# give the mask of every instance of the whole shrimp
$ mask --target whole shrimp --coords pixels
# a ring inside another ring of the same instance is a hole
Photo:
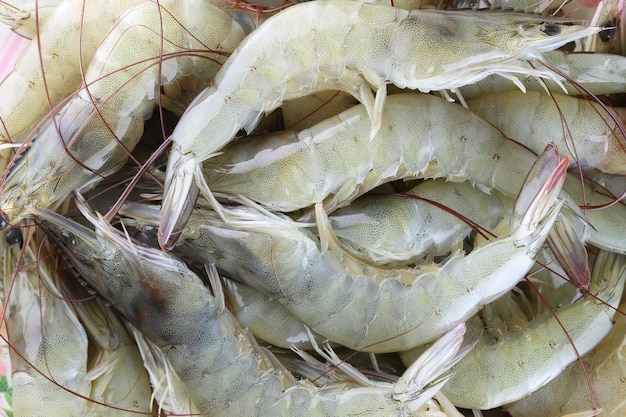
[[[51,119],[38,130],[33,141],[24,145],[10,167],[0,194],[0,205],[5,221],[15,224],[23,218],[25,206],[49,207],[75,190],[99,180],[121,167],[143,133],[144,121],[150,117],[156,104],[163,101],[160,97],[161,87],[171,100],[185,100],[184,84],[193,85],[194,79],[201,84],[213,78],[226,52],[231,52],[244,37],[244,33],[228,14],[202,0],[173,1],[146,1],[129,10],[117,23],[98,49],[87,70],[84,87]]]
[[[458,183],[439,180],[428,180],[414,187],[405,195],[368,195],[358,198],[349,205],[335,211],[329,215],[330,224],[336,236],[362,254],[378,263],[388,263],[393,262],[410,263],[426,256],[430,259],[434,256],[445,255],[454,249],[472,230],[471,224],[478,224],[490,230],[495,229],[505,216],[505,212],[512,211],[514,201],[495,191],[488,195],[474,188],[467,182]],[[441,206],[450,207],[455,213],[446,212]]]
[[[516,90],[495,94],[486,95],[467,102],[468,107],[482,118],[496,127],[506,136],[523,144],[535,152],[539,152],[545,147],[545,138],[548,137],[571,158],[572,164],[578,164],[584,169],[595,168],[607,173],[626,175],[626,140],[616,123],[599,104],[590,102],[589,99],[581,99],[560,94],[531,91],[520,95]],[[626,114],[626,109],[611,106],[610,110],[618,120],[622,120]]]
[[[34,416],[54,415],[63,416],[84,416],[88,408],[87,401],[79,396],[88,397],[91,390],[91,384],[88,378],[88,342],[87,335],[71,305],[63,300],[63,294],[55,277],[56,258],[50,256],[36,262],[38,254],[36,244],[25,245],[23,255],[17,245],[7,246],[3,243],[5,282],[4,288],[9,289],[7,303],[6,324],[11,347],[11,364],[13,375],[13,410],[15,415]],[[70,345],[72,351],[70,356],[67,351]]]
[[[370,382],[368,387],[349,388],[341,384],[332,384],[322,388],[315,387],[307,380],[297,382],[290,374],[274,368],[266,353],[258,350],[255,343],[244,336],[234,318],[226,308],[219,287],[213,295],[183,262],[161,251],[133,244],[129,239],[100,218],[95,218],[82,203],[80,209],[96,227],[97,233],[49,210],[33,209],[38,223],[84,280],[164,352],[186,388],[195,405],[204,416],[265,416],[269,415],[292,416],[342,416],[355,415],[382,416],[408,416],[422,406],[448,378],[439,376],[468,351],[460,348],[464,326],[456,326],[443,340],[436,352],[411,366],[395,384]],[[219,280],[214,269],[210,269],[216,288]]]
[[[626,387],[624,383],[626,379],[626,363],[623,358],[626,352],[626,314],[626,300],[622,300],[614,320],[615,324],[608,336],[588,354],[584,358],[584,364],[588,372],[597,403],[597,407],[603,411],[597,414],[606,417],[622,417],[626,411]],[[575,361],[553,380],[527,397],[506,406],[507,411],[514,417],[558,417],[568,414],[581,413],[592,408],[589,387],[580,364]]]
[[[458,407],[478,409],[489,409],[521,399],[544,385],[561,373],[566,366],[576,360],[578,354],[583,355],[592,350],[613,328],[613,317],[621,298],[626,277],[626,256],[600,250],[594,263],[590,288],[591,294],[556,312],[556,316],[549,312],[531,321],[526,328],[513,330],[495,340],[485,332],[472,352],[454,367],[455,375],[442,391]]]
[[[525,175],[537,156],[520,144],[507,138],[498,130],[467,109],[433,96],[422,94],[398,94],[389,96],[384,109],[382,129],[371,141],[366,139],[370,126],[364,107],[359,105],[299,133],[287,131],[233,144],[223,149],[221,154],[204,163],[204,177],[214,191],[247,197],[273,210],[293,211],[322,202],[326,211],[331,212],[377,186],[396,179],[444,177],[453,181],[467,180],[487,193],[494,189],[510,197],[517,197]],[[584,212],[593,227],[588,233],[588,240],[598,247],[625,252],[626,206],[619,204],[602,210],[590,210]],[[582,194],[580,180],[573,175],[568,175],[564,186],[573,199],[568,205],[575,212],[579,204],[586,204]],[[587,187],[586,200],[595,204],[606,204],[611,199]],[[564,215],[575,225],[579,236],[586,237],[585,226],[578,217],[564,211]],[[299,220],[310,221],[314,215],[309,211]]]
[[[22,53],[14,69],[0,84],[0,143],[10,143],[22,140],[40,119],[67,96],[78,88],[82,81],[81,67],[89,63],[100,43],[118,17],[139,0],[122,0],[105,4],[98,1],[76,0],[63,0],[55,9],[53,14],[46,19],[44,23],[36,28],[37,34]],[[0,169],[5,170],[5,160]],[[82,31],[82,27],[90,29]]]
[[[227,217],[237,221],[226,223],[215,213],[207,211],[192,219],[177,249],[200,262],[213,262],[229,276],[282,300],[305,324],[318,333],[352,349],[376,352],[391,352],[405,349],[436,339],[456,324],[464,321],[489,302],[516,285],[534,263],[534,255],[541,246],[562,204],[554,202],[565,174],[567,158],[559,162],[554,148],[548,148],[533,171],[542,172],[538,179],[529,174],[529,182],[518,202],[512,220],[510,234],[488,242],[469,254],[455,253],[442,265],[428,264],[413,268],[376,269],[377,275],[370,275],[368,265],[361,264],[361,273],[355,273],[354,267],[346,268],[339,258],[341,254],[328,249],[325,244],[332,236],[321,205],[317,205],[318,227],[322,240],[320,249],[317,239],[290,219],[262,213],[244,206],[223,209]]]
[[[362,139],[372,138],[380,129],[387,84],[423,91],[453,89],[479,80],[491,74],[498,74],[515,81],[515,73],[529,73],[535,76],[560,79],[550,71],[531,68],[524,60],[538,58],[542,52],[555,49],[568,42],[598,31],[599,29],[567,24],[566,20],[511,13],[421,10],[408,11],[382,5],[350,1],[335,0],[309,2],[293,6],[277,14],[246,38],[216,76],[214,84],[197,96],[185,113],[171,136],[173,144],[168,161],[158,242],[165,249],[172,249],[190,214],[201,187],[205,195],[211,194],[202,177],[201,162],[213,156],[242,129],[250,132],[263,114],[280,106],[285,100],[328,89],[347,91],[363,103],[371,123],[370,130]]]

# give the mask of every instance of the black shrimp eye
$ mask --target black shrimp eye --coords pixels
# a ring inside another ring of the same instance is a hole
[[[70,232],[66,230],[62,230],[60,235],[63,243],[70,246],[75,246],[76,244],[76,239],[73,233]]]
[[[548,36],[553,36],[558,35],[561,31],[561,26],[558,25],[553,23],[548,23],[541,26],[540,30]]]
[[[11,229],[6,232],[5,238],[5,242],[9,245],[13,245],[17,244],[22,245],[23,243],[23,238],[22,233],[20,229]]]
[[[616,19],[612,19],[605,22],[601,25],[602,27],[607,28],[597,34],[598,35],[602,42],[607,43],[611,41],[613,37],[616,30],[616,23],[617,25]]]

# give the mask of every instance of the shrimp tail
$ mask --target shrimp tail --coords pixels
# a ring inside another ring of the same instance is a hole
[[[441,376],[467,355],[476,344],[477,340],[462,347],[463,339],[466,329],[465,323],[461,323],[455,326],[431,346],[416,360],[412,363],[394,385],[393,396],[395,400],[407,402],[412,410],[417,410],[441,388],[454,374],[449,374]],[[415,392],[421,392],[421,395],[415,396]]]
[[[542,245],[552,227],[540,227],[540,223],[552,225],[556,219],[565,200],[559,198],[560,191],[566,177],[569,160],[567,156],[561,160],[555,143],[550,143],[539,156],[531,168],[526,178],[524,185],[520,191],[511,220],[511,230],[515,230],[514,237],[517,242],[528,246],[529,253],[534,256]],[[558,199],[558,204],[553,203]]]
[[[197,174],[201,178],[203,174],[195,172],[201,168],[195,157],[191,154],[183,155],[180,150],[180,146],[174,145],[171,151],[167,171],[175,173],[173,176],[167,176],[164,188],[164,196],[161,213],[162,213],[158,234],[158,242],[162,249],[168,251],[174,247],[179,238],[186,223],[190,216],[199,193],[199,189],[195,180]]]

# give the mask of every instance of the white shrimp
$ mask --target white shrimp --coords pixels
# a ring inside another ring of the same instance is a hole
[[[535,152],[540,152],[545,146],[545,138],[549,137],[564,153],[569,155],[573,164],[579,164],[583,169],[596,168],[604,172],[626,176],[626,139],[615,122],[598,103],[594,103],[587,99],[581,99],[560,94],[531,91],[521,95],[516,91],[485,95],[467,102],[468,107],[478,115],[496,127],[506,136],[521,143]],[[626,108],[608,108],[619,121],[626,115]]]
[[[33,38],[21,55],[14,69],[0,84],[0,142],[8,143],[22,140],[39,120],[63,99],[78,88],[82,82],[81,65],[88,65],[100,43],[115,21],[125,11],[139,0],[122,0],[104,3],[99,1],[75,0],[64,0],[56,8],[53,14],[37,29],[39,36]],[[82,33],[81,27],[90,28]],[[4,164],[0,169],[4,170]]]
[[[173,143],[167,167],[159,237],[159,244],[166,249],[173,247],[190,214],[201,186],[207,198],[210,193],[203,180],[201,162],[213,156],[243,128],[250,133],[263,113],[279,107],[283,101],[327,89],[347,91],[364,104],[371,123],[369,133],[360,139],[372,138],[380,129],[387,84],[424,91],[453,89],[496,73],[517,82],[514,74],[522,73],[559,80],[551,71],[532,68],[524,59],[536,60],[542,52],[555,49],[570,41],[596,32],[600,29],[565,24],[564,20],[520,14],[466,11],[404,10],[382,5],[336,0],[309,2],[293,6],[274,16],[247,38],[225,64],[216,77],[214,85],[202,92],[188,108],[171,136]],[[377,91],[375,99],[371,87]]]
[[[589,374],[598,409],[603,409],[598,415],[605,417],[622,417],[626,411],[626,386],[624,382],[626,378],[626,362],[624,358],[626,350],[626,298],[621,303],[614,319],[615,325],[607,337],[588,354],[584,358],[584,364]],[[566,414],[581,412],[592,409],[590,389],[580,364],[574,361],[562,373],[549,383],[529,396],[506,406],[507,411],[514,417],[559,417]]]
[[[96,219],[81,205],[81,211],[96,225],[97,233],[53,212],[34,209],[38,222],[83,279],[132,323],[150,340],[167,353],[168,359],[184,384],[195,405],[204,416],[265,416],[269,415],[292,416],[340,416],[355,415],[382,416],[407,416],[422,406],[447,379],[440,374],[466,353],[468,349],[459,349],[465,326],[457,326],[444,339],[432,356],[416,361],[395,384],[370,382],[368,387],[348,388],[340,383],[319,388],[304,380],[299,382],[279,370],[275,370],[266,358],[267,353],[255,349],[256,343],[243,335],[233,317],[226,309],[219,288],[213,296],[199,279],[181,261],[158,250],[135,245],[100,218]]]
[[[327,248],[324,243],[332,238],[323,209],[317,204],[319,234],[323,236],[321,250],[316,239],[292,221],[242,206],[223,209],[227,218],[238,220],[229,224],[224,222],[214,213],[205,210],[200,217],[192,217],[179,249],[189,256],[206,263],[213,262],[228,275],[283,301],[305,324],[318,333],[352,349],[379,352],[403,350],[435,339],[456,324],[467,319],[484,305],[510,289],[522,278],[534,263],[534,255],[541,246],[562,204],[552,205],[566,171],[566,158],[552,171],[558,158],[554,148],[548,148],[534,170],[542,172],[540,179],[530,175],[531,179],[516,207],[510,234],[488,242],[467,255],[455,253],[443,265],[422,265],[416,268],[376,269],[377,275],[370,275],[369,265],[361,265],[361,273],[355,273],[353,267],[344,267],[339,254]],[[554,174],[544,183],[547,174]]]
[[[551,311],[530,322],[526,328],[512,331],[494,340],[485,332],[472,352],[454,368],[455,375],[442,391],[458,407],[481,409],[489,409],[521,399],[552,380],[569,364],[576,360],[578,354],[584,355],[596,346],[609,332],[613,326],[613,316],[621,298],[626,277],[626,256],[600,250],[594,263],[590,288],[591,295],[586,296],[572,304],[557,311],[555,317]]]
[[[10,168],[2,188],[0,204],[5,221],[15,224],[23,218],[25,206],[49,207],[73,191],[102,178],[121,167],[143,133],[144,120],[150,117],[156,104],[160,102],[161,87],[171,100],[185,100],[184,91],[185,83],[202,85],[212,79],[224,58],[223,54],[232,51],[244,37],[244,33],[228,14],[202,0],[172,1],[146,1],[129,10],[117,23],[98,49],[87,70],[85,81],[87,87],[82,89],[52,118],[43,125],[32,142],[25,145]]]
[[[367,140],[370,124],[363,105],[359,105],[299,133],[285,132],[235,143],[223,149],[222,153],[204,163],[204,175],[212,190],[247,197],[273,210],[293,211],[322,202],[329,213],[382,183],[398,179],[444,177],[452,181],[467,180],[486,192],[495,189],[510,197],[517,197],[525,175],[537,156],[525,147],[503,136],[501,132],[468,110],[439,98],[423,94],[398,94],[387,97],[381,131],[373,140]],[[593,227],[587,235],[590,242],[605,249],[626,252],[626,207],[620,203],[602,210],[589,210],[584,212]],[[570,209],[577,210],[584,202],[579,178],[569,174],[564,187],[574,200],[569,203]],[[586,197],[589,202],[600,204],[608,202],[609,198],[587,187]],[[578,218],[565,211],[564,215],[572,222],[581,238],[586,236],[585,227]],[[309,213],[299,219],[307,221],[314,217]]]
[[[88,340],[85,331],[72,307],[65,301],[56,279],[56,260],[52,256],[37,261],[37,245],[25,245],[21,260],[19,247],[4,247],[5,289],[12,289],[8,293],[6,323],[11,347],[11,359],[13,391],[13,412],[19,416],[84,416],[88,408],[87,401],[79,396],[88,397],[92,386],[87,378],[88,369]],[[21,261],[29,266],[22,267],[16,264]],[[72,354],[67,354],[70,346]]]
[[[512,199],[494,191],[488,195],[474,188],[468,182],[458,183],[439,180],[428,180],[414,187],[405,195],[369,195],[358,198],[349,205],[333,212],[329,217],[331,227],[335,234],[344,242],[355,248],[358,252],[379,263],[397,262],[410,263],[428,255],[429,258],[446,254],[454,249],[472,230],[471,222],[493,231],[503,219],[506,212],[511,212],[514,204]],[[446,211],[441,206],[451,208],[457,215]]]

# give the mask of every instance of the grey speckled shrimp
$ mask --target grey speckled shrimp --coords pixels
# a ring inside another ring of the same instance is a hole
[[[95,232],[48,210],[33,210],[38,223],[84,280],[142,332],[144,336],[163,350],[197,408],[205,416],[355,416],[406,417],[419,409],[448,379],[440,373],[458,361],[469,350],[460,346],[465,329],[462,323],[442,338],[442,342],[429,360],[416,361],[395,384],[372,382],[370,386],[350,388],[342,384],[330,384],[320,389],[307,380],[297,382],[290,374],[275,368],[262,351],[242,333],[235,319],[225,307],[222,294],[216,290],[215,296],[185,264],[176,258],[158,250],[133,244],[128,238],[100,218],[95,218],[81,204],[81,210],[97,228]]]
[[[475,82],[491,74],[497,74],[516,81],[515,74],[523,73],[541,77],[558,79],[553,72],[532,68],[525,60],[536,60],[542,52],[555,49],[570,41],[598,32],[598,28],[582,27],[562,19],[502,12],[416,10],[408,11],[387,6],[350,1],[335,0],[308,2],[291,7],[274,16],[246,38],[217,74],[213,85],[200,94],[188,108],[171,136],[173,145],[168,162],[158,243],[165,249],[172,249],[189,216],[199,192],[210,193],[203,180],[201,163],[214,155],[242,129],[250,132],[263,114],[280,106],[285,100],[328,89],[347,91],[365,105],[371,125],[365,138],[374,136],[380,128],[387,84],[423,91],[452,89]]]

